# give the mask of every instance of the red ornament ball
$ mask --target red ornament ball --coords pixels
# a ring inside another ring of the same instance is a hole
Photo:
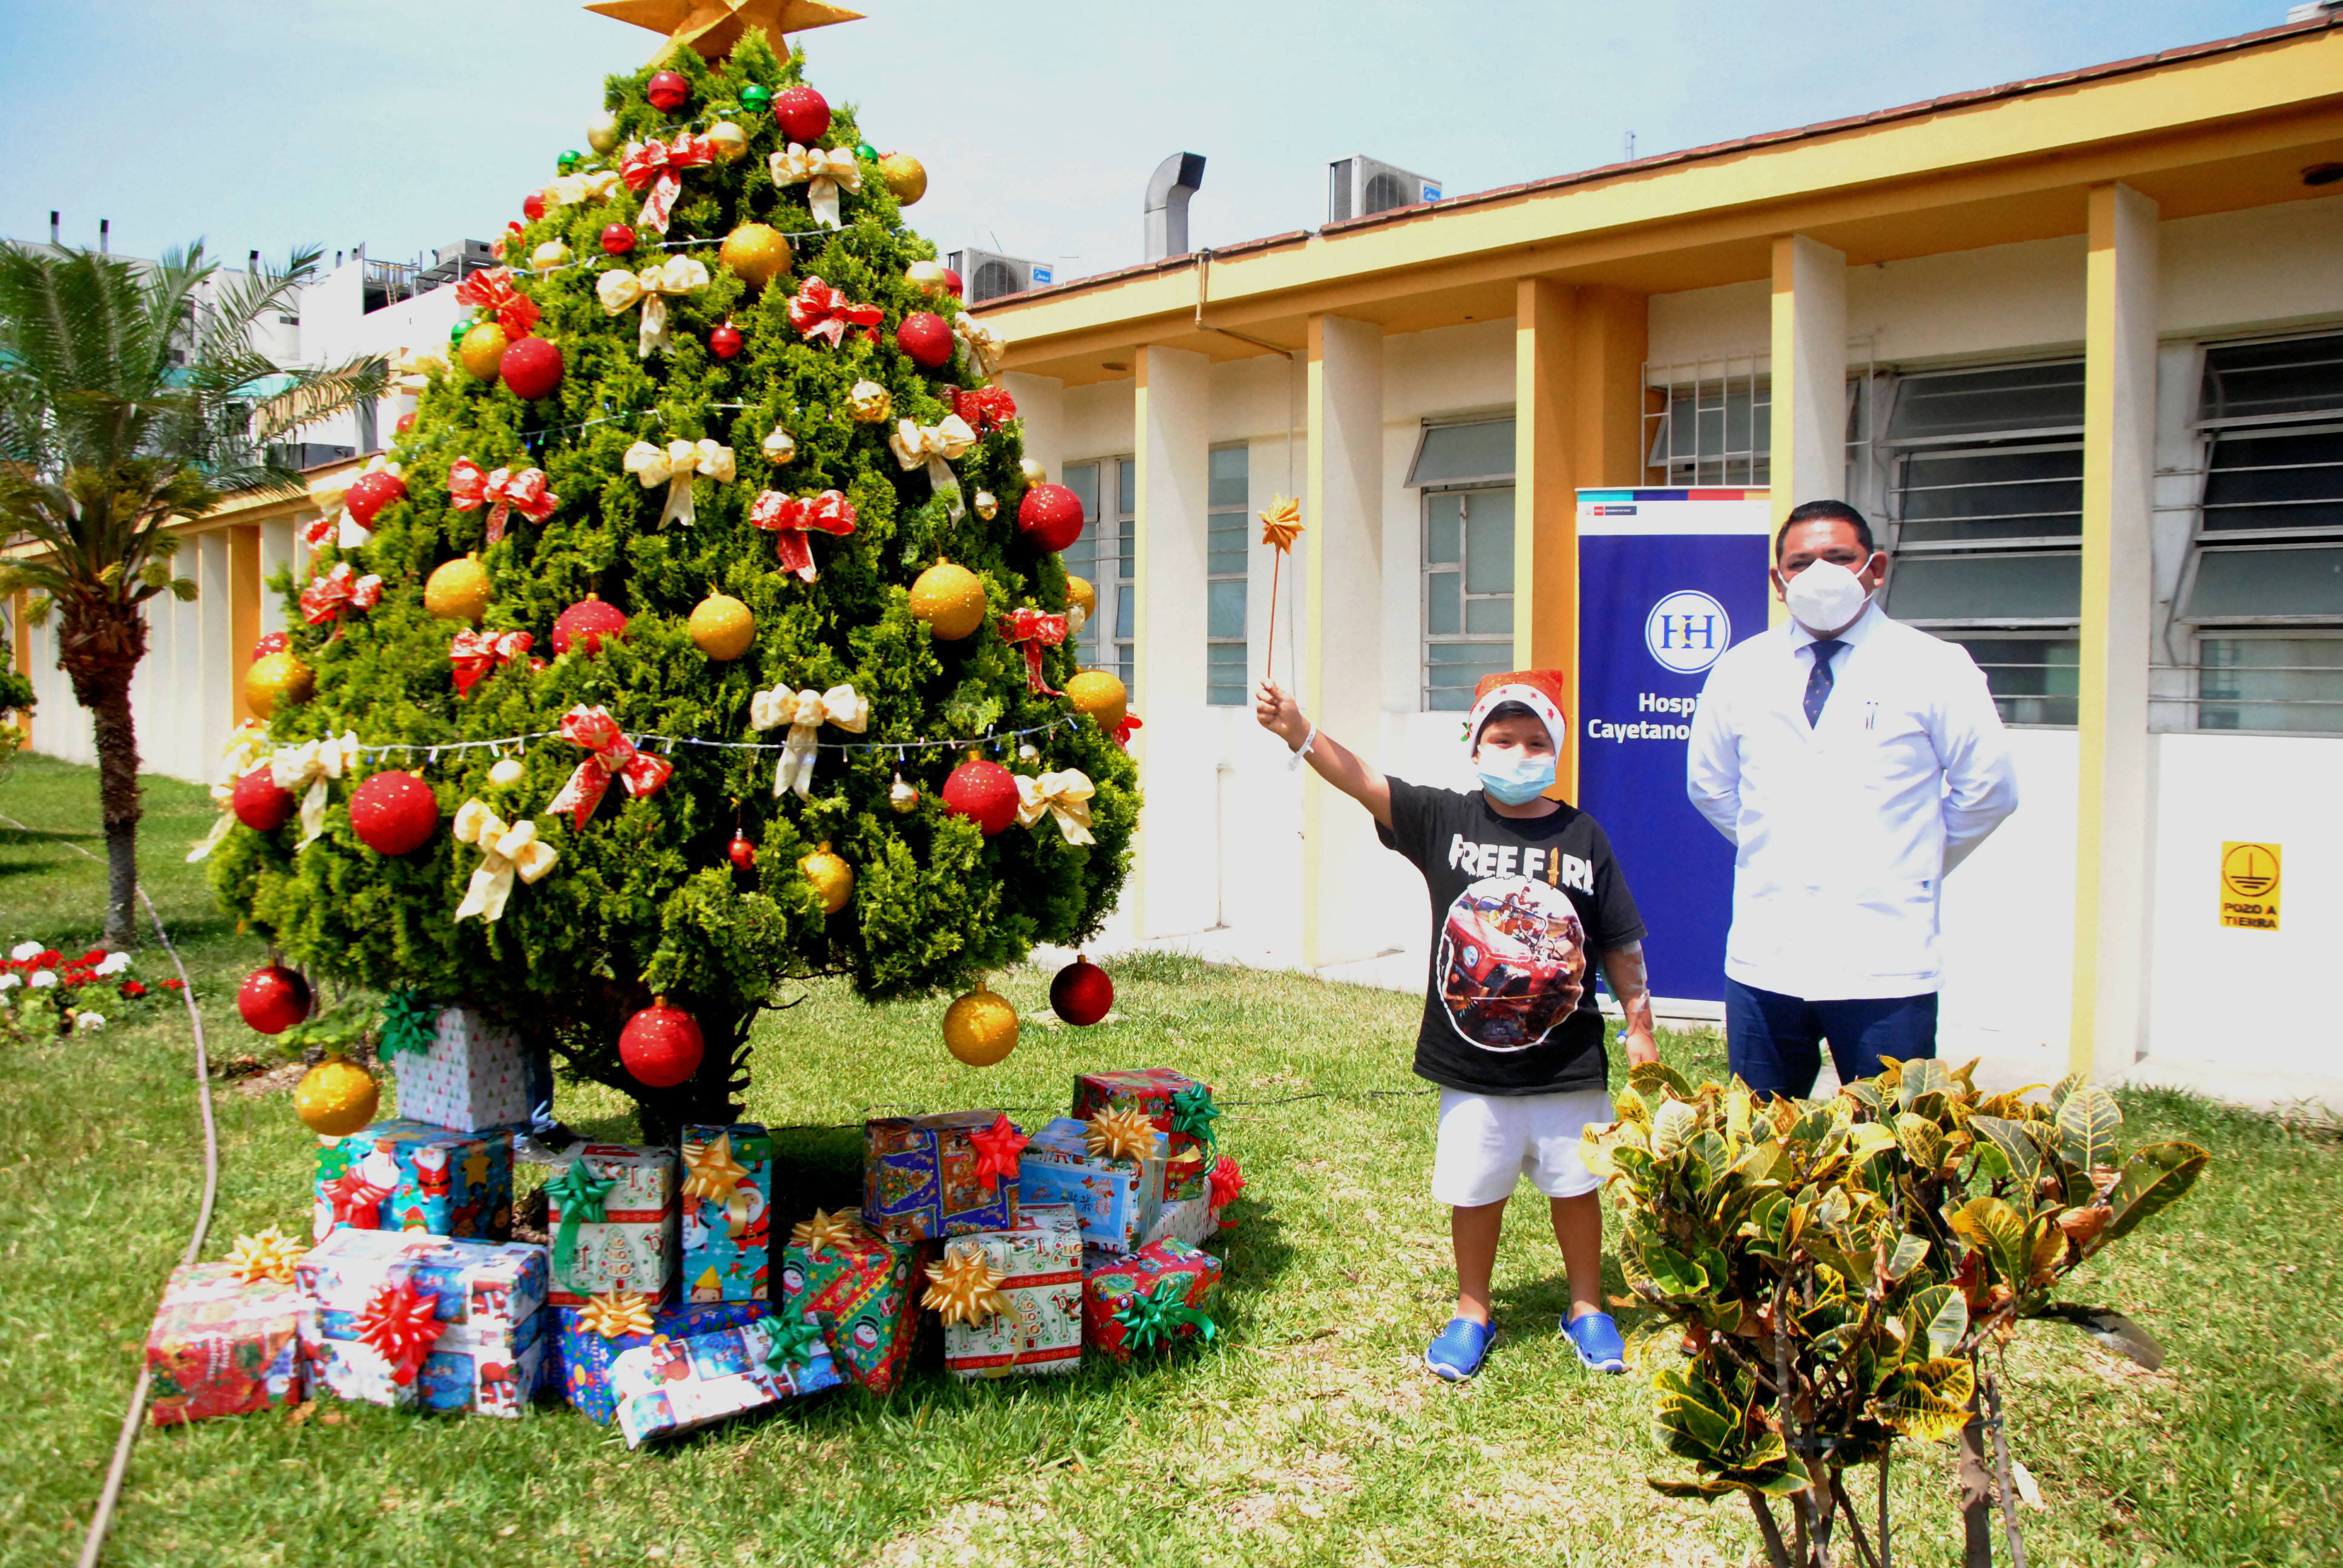
[[[738,870],[743,872],[750,871],[756,866],[756,846],[743,836],[736,834],[728,846],[728,856],[732,866]]]
[[[1020,801],[1015,779],[1008,769],[986,759],[972,758],[958,766],[947,778],[940,795],[947,811],[973,819],[986,837],[997,836],[1014,822]]]
[[[709,341],[709,349],[719,358],[729,360],[739,353],[743,346],[743,337],[740,332],[727,321],[710,331]]]
[[[799,86],[785,90],[776,96],[772,111],[777,124],[790,141],[811,146],[830,128],[831,111],[824,96],[812,87]]]
[[[696,1021],[689,1012],[666,1006],[663,997],[631,1017],[622,1031],[618,1046],[623,1064],[638,1081],[651,1088],[669,1088],[684,1082],[695,1073],[704,1055],[704,1041]]]
[[[498,365],[498,372],[507,387],[523,399],[533,400],[549,396],[561,383],[564,368],[562,355],[558,347],[548,339],[532,336],[510,343]]]
[[[283,826],[293,815],[297,805],[294,795],[276,783],[271,768],[266,762],[244,773],[235,784],[230,807],[240,823],[258,832],[270,832]]]
[[[1089,962],[1085,954],[1060,970],[1052,981],[1050,994],[1051,1010],[1061,1021],[1077,1026],[1090,1026],[1101,1020],[1112,1008],[1113,984],[1104,970]]]
[[[272,655],[287,651],[289,648],[289,638],[287,633],[279,631],[263,634],[255,643],[252,656],[256,661]]]
[[[349,810],[353,830],[361,842],[379,854],[395,857],[407,854],[426,843],[437,830],[440,813],[437,800],[429,785],[413,773],[393,770],[376,774],[360,784],[351,796]]]
[[[399,417],[395,426],[395,433],[403,435],[412,431],[417,420],[417,412],[411,410]]]
[[[1020,505],[1017,522],[1020,531],[1038,548],[1047,551],[1061,551],[1079,539],[1085,521],[1081,502],[1074,490],[1061,485],[1046,483],[1030,487]]]
[[[532,223],[541,220],[545,215],[546,206],[542,190],[530,192],[524,199],[522,209],[526,219]]]
[[[601,246],[608,254],[623,255],[630,253],[637,246],[636,231],[628,225],[622,223],[613,223],[604,228],[599,236]]]
[[[654,74],[647,85],[647,96],[651,106],[664,113],[671,113],[688,101],[689,96],[689,85],[681,75],[669,70]]]
[[[591,595],[568,608],[555,621],[550,639],[557,655],[567,653],[574,644],[582,643],[584,650],[588,656],[598,653],[603,637],[623,637],[628,618],[615,607]]]
[[[897,346],[922,368],[934,369],[950,362],[955,350],[952,331],[940,317],[931,312],[914,312],[906,316],[895,333]]]
[[[407,487],[403,478],[385,471],[378,470],[361,475],[347,490],[344,505],[352,520],[364,528],[372,528],[375,518],[384,508],[406,498]]]
[[[946,266],[943,272],[949,287],[954,298],[964,298],[964,286],[960,275],[954,269]]]
[[[303,1021],[308,1016],[313,997],[308,982],[297,972],[273,963],[255,970],[242,982],[237,994],[237,1009],[245,1022],[257,1033],[277,1035]]]

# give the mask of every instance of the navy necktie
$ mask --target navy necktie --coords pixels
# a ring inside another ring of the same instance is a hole
[[[1847,645],[1839,639],[1818,639],[1811,645],[1814,655],[1814,665],[1805,689],[1804,711],[1811,729],[1815,727],[1835,685],[1835,677],[1830,667],[1832,658]]]

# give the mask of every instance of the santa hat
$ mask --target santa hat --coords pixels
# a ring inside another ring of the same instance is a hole
[[[1475,704],[1471,712],[1466,731],[1469,743],[1476,746],[1482,729],[1496,708],[1510,702],[1522,704],[1544,721],[1555,752],[1563,751],[1569,726],[1563,707],[1565,679],[1561,670],[1535,669],[1493,674],[1482,678],[1475,687]]]

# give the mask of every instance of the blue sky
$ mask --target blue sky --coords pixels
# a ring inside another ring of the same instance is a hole
[[[1357,152],[1438,177],[1455,195],[1617,160],[1629,130],[1642,156],[2216,38],[2280,23],[2287,0],[1939,0],[1932,5],[1849,0],[1404,3],[1199,0],[1179,6],[1101,0],[864,0],[868,20],[808,33],[810,79],[835,101],[853,101],[874,144],[921,156],[932,186],[910,218],[943,248],[971,243],[1057,262],[1062,278],[1139,260],[1144,179],[1167,153],[1198,151],[1210,161],[1191,216],[1193,242],[1217,244],[1323,222],[1326,161]],[[0,6],[0,119],[9,154],[0,182],[0,236],[44,239],[55,207],[68,242],[93,246],[106,216],[117,252],[146,255],[206,235],[216,255],[281,254],[300,240],[398,257],[460,237],[492,238],[583,132],[604,74],[640,65],[656,37],[558,0],[407,0],[404,4],[238,0],[5,0]]]

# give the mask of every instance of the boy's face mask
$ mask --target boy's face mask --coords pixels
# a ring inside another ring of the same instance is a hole
[[[1507,805],[1521,805],[1539,796],[1554,784],[1556,777],[1556,759],[1553,753],[1531,755],[1510,751],[1499,752],[1484,747],[1474,760],[1482,787],[1494,799]]]

